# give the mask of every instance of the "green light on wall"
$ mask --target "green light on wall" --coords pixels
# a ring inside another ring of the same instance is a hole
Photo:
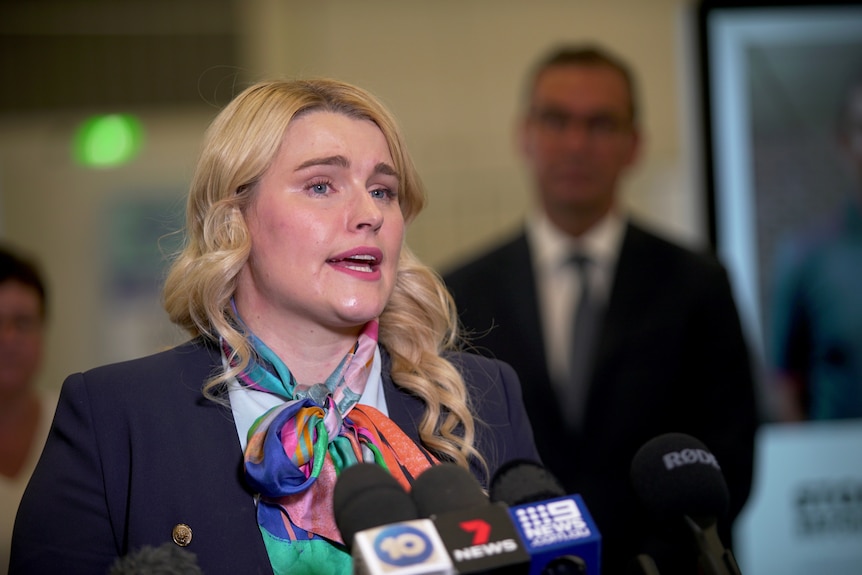
[[[75,138],[73,151],[75,160],[82,165],[90,167],[101,168],[119,166],[133,159],[141,149],[143,137],[143,130],[140,122],[136,117],[126,114],[111,114],[95,116],[87,119],[78,129]]]

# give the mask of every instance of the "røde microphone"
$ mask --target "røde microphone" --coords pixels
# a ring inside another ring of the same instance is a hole
[[[490,502],[481,487],[469,471],[451,463],[442,463],[427,470],[416,478],[412,487],[411,494],[421,516],[431,518],[459,574],[516,574],[527,573],[529,568],[529,557],[509,516],[508,510],[505,505]]]
[[[366,575],[452,575],[456,573],[444,545],[431,521],[427,519],[420,519],[416,506],[411,497],[389,473],[377,465],[369,463],[358,463],[342,471],[334,487],[333,510],[336,524],[354,559],[354,573]]]
[[[157,547],[145,546],[116,560],[110,568],[108,575],[202,575],[202,571],[198,564],[195,554],[172,543],[168,542]]]
[[[658,519],[667,522],[682,522],[691,531],[697,546],[699,566],[703,575],[741,575],[738,566],[730,550],[726,549],[719,538],[716,525],[718,520],[726,515],[729,502],[729,492],[718,462],[715,457],[702,442],[691,436],[680,433],[669,433],[652,439],[643,445],[634,457],[631,468],[631,480],[635,491],[646,509]]]
[[[510,505],[509,513],[530,556],[530,575],[598,575],[600,571],[601,540],[599,532],[579,495],[567,495],[554,476],[540,465],[532,461],[516,460],[501,467],[492,478],[489,488],[490,499]]]

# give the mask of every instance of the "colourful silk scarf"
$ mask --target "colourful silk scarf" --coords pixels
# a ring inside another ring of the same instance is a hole
[[[351,560],[334,520],[331,495],[340,470],[361,461],[374,462],[386,468],[407,490],[415,477],[437,461],[432,455],[413,441],[390,419],[373,407],[358,404],[370,373],[377,344],[378,323],[372,320],[363,329],[356,343],[325,382],[312,385],[299,384],[282,361],[257,337],[248,335],[257,355],[237,380],[246,387],[280,396],[286,401],[272,408],[257,419],[249,430],[245,458],[245,473],[248,484],[259,495],[258,522],[275,574],[302,573],[327,575],[352,572]],[[222,341],[224,357],[231,357],[230,348]]]

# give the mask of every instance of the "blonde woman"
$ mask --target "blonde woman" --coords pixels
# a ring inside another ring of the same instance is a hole
[[[332,491],[339,471],[361,460],[386,467],[406,488],[419,473],[441,461],[456,462],[485,482],[499,465],[517,457],[538,460],[517,377],[509,365],[454,351],[458,336],[456,310],[440,279],[404,247],[405,227],[421,210],[425,196],[393,117],[366,91],[334,80],[265,82],[248,88],[224,109],[208,130],[188,200],[186,242],[166,281],[164,296],[169,317],[193,336],[192,341],[164,353],[71,376],[65,382],[52,434],[19,511],[13,540],[12,573],[103,573],[119,557],[172,540],[196,555],[203,573],[349,573],[353,567],[332,515]]]

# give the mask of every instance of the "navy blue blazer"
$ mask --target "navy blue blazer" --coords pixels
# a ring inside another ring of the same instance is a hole
[[[683,432],[699,438],[715,453],[730,488],[731,506],[728,518],[720,523],[725,543],[729,545],[730,522],[744,505],[750,491],[757,414],[752,366],[726,271],[715,258],[686,250],[630,222],[626,227],[606,313],[595,351],[593,373],[586,399],[582,433],[569,433],[557,405],[545,358],[545,346],[530,251],[524,232],[467,264],[443,276],[456,302],[463,325],[473,333],[476,351],[512,364],[523,386],[525,403],[543,462],[570,493],[581,493],[601,532],[605,559],[602,573],[616,573],[623,569],[620,565],[638,553],[652,551],[647,540],[656,531],[654,522],[642,515],[629,481],[629,467],[636,452],[647,440],[667,432]]]
[[[72,375],[63,384],[53,426],[39,463],[19,507],[12,544],[10,575],[39,573],[104,574],[115,559],[147,545],[156,546],[172,540],[172,528],[181,523],[190,526],[193,536],[187,550],[196,554],[204,574],[272,574],[268,557],[257,525],[254,501],[242,478],[242,455],[231,409],[202,397],[202,383],[222,365],[218,348],[198,340],[155,355]],[[501,464],[519,457],[539,461],[515,372],[506,364],[467,354],[455,354],[450,357],[465,377],[480,423],[477,427],[477,445],[493,472]],[[423,414],[423,401],[399,388],[391,379],[389,356],[383,353],[383,386],[391,419],[418,443],[417,423]]]

